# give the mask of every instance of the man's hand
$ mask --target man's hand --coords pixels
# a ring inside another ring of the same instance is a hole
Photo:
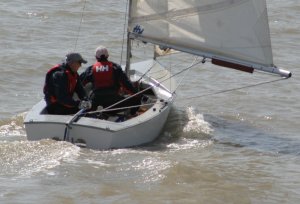
[[[91,109],[92,105],[91,101],[82,100],[79,104],[78,108],[81,109],[87,109],[85,110]]]

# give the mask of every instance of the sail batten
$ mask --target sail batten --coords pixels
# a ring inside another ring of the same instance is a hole
[[[230,62],[241,62],[247,66],[260,67],[274,67],[269,28],[266,1],[262,0],[197,0],[131,0],[131,4],[128,27],[130,38],[140,40],[175,49],[181,51],[197,55],[219,59],[229,59]]]

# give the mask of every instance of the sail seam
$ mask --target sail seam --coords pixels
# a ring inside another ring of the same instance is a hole
[[[128,21],[131,23],[149,21],[160,20],[173,19],[171,18],[190,16],[195,15],[198,13],[213,13],[221,10],[228,9],[228,7],[232,7],[249,2],[249,0],[224,0],[226,1],[216,3],[214,4],[204,5],[192,8],[189,8],[177,10],[171,10],[163,13],[148,15],[143,16],[139,17],[133,17]]]

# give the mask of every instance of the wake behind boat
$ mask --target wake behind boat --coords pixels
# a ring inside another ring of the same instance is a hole
[[[146,100],[142,101],[138,116],[131,118],[126,118],[126,113],[98,117],[92,117],[88,114],[71,116],[49,115],[45,110],[45,104],[43,100],[33,107],[26,117],[24,122],[27,134],[28,140],[37,140],[45,138],[50,138],[84,144],[89,148],[98,149],[119,148],[135,146],[151,142],[158,137],[163,128],[175,97],[176,86],[172,74],[154,60],[130,64],[132,42],[137,42],[149,43],[159,46],[165,50],[175,50],[203,57],[203,59],[195,62],[191,67],[205,62],[210,59],[213,64],[251,73],[256,70],[274,74],[287,78],[292,77],[290,72],[276,67],[273,63],[273,59],[268,20],[266,1],[248,0],[217,0],[212,2],[208,0],[191,1],[181,0],[172,0],[160,1],[146,0],[142,1],[136,0],[129,0],[127,44],[127,53],[126,72],[132,81],[140,81],[141,92]],[[97,113],[106,114],[102,109]]]

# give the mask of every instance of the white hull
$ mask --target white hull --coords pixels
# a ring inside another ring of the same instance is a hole
[[[87,148],[98,149],[105,149],[130,147],[145,144],[151,142],[158,137],[161,132],[168,117],[173,101],[172,91],[175,86],[175,82],[170,79],[170,73],[163,69],[159,65],[155,65],[151,70],[156,70],[152,73],[164,72],[165,74],[163,79],[159,79],[160,82],[167,78],[161,85],[153,87],[152,89],[158,101],[163,100],[164,102],[155,104],[145,112],[140,115],[122,122],[117,122],[87,117],[82,117],[77,121],[72,123],[68,133],[68,141],[75,143],[83,143]],[[28,140],[52,139],[63,140],[66,124],[74,117],[70,115],[55,115],[43,114],[46,105],[43,99],[32,108],[28,113],[24,121],[26,131]],[[137,79],[152,66],[154,61],[149,61],[133,64],[132,68],[137,71],[131,76],[132,80]],[[154,75],[149,74],[151,78],[149,78],[147,83],[152,84],[157,82]]]

